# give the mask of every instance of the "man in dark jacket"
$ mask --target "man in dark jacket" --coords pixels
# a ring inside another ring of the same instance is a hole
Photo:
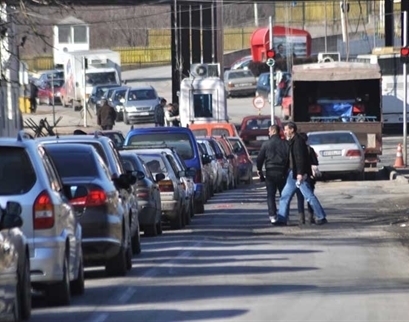
[[[101,106],[98,110],[97,115],[97,124],[101,126],[102,130],[112,130],[114,125],[115,125],[115,121],[117,117],[117,113],[115,109],[112,106],[108,105],[107,101],[105,100],[101,100]]]
[[[35,85],[34,81],[30,81],[30,107],[31,113],[35,113],[37,108],[38,89],[39,88]]]
[[[312,190],[307,178],[312,175],[311,165],[307,145],[303,138],[297,133],[297,127],[294,122],[290,122],[285,125],[285,134],[289,143],[288,174],[286,184],[281,195],[278,214],[273,224],[277,226],[283,226],[287,224],[290,202],[297,189],[299,189],[304,197],[310,204],[316,217],[315,222],[318,226],[327,223],[325,211],[323,209],[319,201]]]
[[[154,119],[155,125],[156,127],[160,126],[164,126],[165,122],[165,113],[164,109],[166,105],[167,102],[166,99],[162,98],[159,104],[155,106],[154,115]]]
[[[279,134],[281,129],[276,125],[271,125],[269,131],[270,139],[263,143],[257,158],[257,168],[260,178],[263,178],[262,169],[264,163],[266,170],[266,174],[265,178],[267,191],[267,202],[270,221],[273,223],[277,214],[277,209],[275,200],[277,189],[281,196],[281,194],[286,182],[287,168],[289,148],[287,142],[281,139]]]

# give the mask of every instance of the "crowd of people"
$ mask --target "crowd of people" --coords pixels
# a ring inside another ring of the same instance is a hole
[[[266,182],[268,212],[271,223],[275,226],[283,226],[287,225],[289,214],[290,203],[294,195],[297,195],[299,219],[300,224],[306,223],[320,225],[327,223],[326,214],[314,192],[316,179],[320,176],[316,154],[313,148],[308,145],[308,138],[306,134],[297,132],[297,126],[294,122],[290,122],[285,125],[284,129],[285,139],[280,138],[280,130],[279,126],[275,125],[270,126],[269,131],[270,139],[263,143],[257,158],[257,172],[261,180]],[[309,217],[306,222],[304,207],[305,200],[307,200]],[[278,211],[275,198],[278,190],[280,196]],[[262,170],[264,165],[265,169],[265,177]]]

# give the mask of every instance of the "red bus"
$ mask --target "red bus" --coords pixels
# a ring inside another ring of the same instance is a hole
[[[309,57],[311,54],[311,43],[312,39],[310,34],[305,30],[283,27],[285,26],[273,26],[273,41],[274,49],[277,50],[278,45],[282,44],[284,51],[284,55],[288,55],[290,53],[294,55],[298,58],[303,57]],[[264,62],[266,59],[265,52],[270,49],[269,36],[269,28],[259,28],[253,32],[250,42],[251,42],[251,54],[254,62]]]

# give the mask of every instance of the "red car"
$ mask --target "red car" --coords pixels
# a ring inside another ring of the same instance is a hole
[[[38,88],[38,98],[39,104],[44,104],[51,105],[54,99],[54,104],[59,103],[57,104],[61,104],[61,90],[64,84],[64,79],[54,79],[53,81],[49,80],[42,82],[40,86]],[[52,84],[54,87],[54,91],[52,91]]]
[[[260,150],[261,146],[264,141],[269,139],[269,128],[271,124],[271,115],[254,115],[252,116],[247,116],[243,118],[240,129],[240,137],[245,144],[250,154],[251,153],[257,152]],[[284,139],[283,127],[281,121],[278,117],[275,117],[275,124],[280,127],[280,136]]]

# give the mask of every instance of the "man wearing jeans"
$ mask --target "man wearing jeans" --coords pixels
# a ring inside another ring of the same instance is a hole
[[[326,215],[319,201],[315,195],[306,179],[312,175],[311,164],[306,143],[303,139],[297,132],[297,127],[294,122],[290,122],[285,125],[284,131],[289,144],[289,153],[288,164],[289,171],[287,177],[286,184],[282,192],[279,205],[279,210],[276,218],[272,224],[276,226],[285,226],[287,223],[290,203],[292,198],[298,188],[310,205],[316,217],[315,224],[320,225],[327,223]]]
[[[258,174],[262,179],[262,172],[263,164],[265,164],[266,172],[265,180],[267,192],[267,202],[270,221],[273,223],[277,214],[277,211],[275,199],[277,190],[279,191],[280,195],[284,187],[286,180],[288,157],[288,143],[280,138],[279,134],[281,129],[276,125],[269,126],[269,133],[270,139],[263,143],[257,158],[257,166]]]

